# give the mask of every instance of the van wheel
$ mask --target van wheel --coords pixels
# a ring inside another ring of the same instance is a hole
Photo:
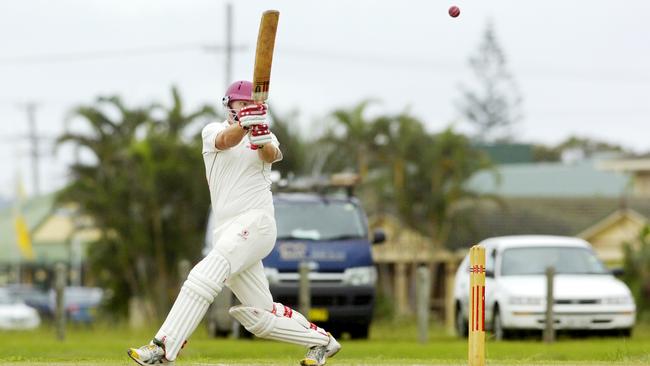
[[[219,326],[218,322],[213,318],[208,318],[207,321],[207,327],[208,333],[211,337],[218,338],[224,338],[228,336],[230,332],[229,330],[222,330]]]
[[[369,337],[369,329],[370,325],[368,324],[359,324],[353,328],[348,330],[351,339],[368,339]]]
[[[224,288],[222,292],[218,295],[208,309],[206,316],[206,322],[208,334],[213,337],[227,337],[233,331],[233,320],[229,315],[228,310],[232,305],[233,296],[231,292],[228,288]]]
[[[456,307],[455,316],[455,322],[456,334],[460,337],[467,337],[468,335],[468,323],[465,319],[462,312],[462,308],[460,304],[458,303]]]

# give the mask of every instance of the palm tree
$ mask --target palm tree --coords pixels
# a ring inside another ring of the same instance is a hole
[[[102,233],[102,238],[91,246],[89,261],[100,281],[113,290],[112,309],[126,313],[126,300],[136,295],[149,299],[154,305],[155,315],[163,315],[168,309],[171,296],[175,295],[177,283],[172,280],[179,258],[196,259],[200,253],[209,200],[205,186],[202,160],[200,156],[201,146],[200,136],[189,137],[188,128],[203,119],[214,116],[213,108],[207,106],[186,114],[178,92],[174,87],[172,91],[173,107],[166,109],[158,105],[132,109],[126,108],[118,97],[99,98],[96,105],[77,108],[73,113],[91,127],[89,133],[67,133],[59,138],[59,144],[70,143],[89,150],[93,158],[92,162],[77,162],[71,166],[72,181],[59,195],[59,203],[75,203],[83,213],[92,217]]]
[[[385,192],[383,196],[392,200],[395,204],[396,208],[402,219],[409,223],[416,219],[412,208],[413,202],[409,200],[414,196],[408,194],[407,181],[411,179],[417,161],[421,158],[428,136],[421,122],[415,118],[405,113],[401,113],[396,116],[382,116],[377,118],[372,125],[373,141],[374,162],[373,169],[385,172],[388,179],[377,178],[378,189]]]
[[[427,203],[424,209],[431,228],[431,232],[435,240],[442,243],[446,243],[454,220],[461,212],[462,205],[475,203],[480,200],[487,199],[495,200],[495,196],[481,194],[467,189],[466,183],[475,173],[487,169],[492,169],[492,162],[479,151],[471,147],[470,141],[464,136],[455,133],[450,127],[434,137],[433,143],[422,161],[423,165],[420,168],[419,176],[428,183],[428,189],[424,190],[422,200]]]
[[[208,105],[201,106],[196,110],[192,112],[186,113],[184,104],[177,88],[174,85],[171,89],[172,99],[172,105],[168,108],[159,104],[154,104],[153,111],[162,111],[164,114],[163,118],[157,121],[156,125],[163,130],[158,133],[163,133],[173,139],[177,139],[181,138],[181,134],[189,127],[196,123],[216,118],[217,114],[214,108]]]
[[[274,163],[274,169],[277,169],[284,178],[290,175],[299,175],[306,172],[306,159],[307,149],[302,137],[299,132],[298,123],[295,118],[284,116],[275,113],[273,109],[270,109],[272,123],[271,128],[281,145],[280,148],[283,154],[283,160],[275,165]],[[298,113],[294,111],[289,114],[294,116]]]
[[[367,100],[362,102],[350,109],[340,109],[336,110],[332,113],[333,123],[322,139],[321,142],[334,147],[331,151],[333,155],[329,162],[335,164],[330,166],[330,171],[334,171],[346,169],[351,169],[359,173],[362,181],[367,177],[370,161],[372,154],[371,148],[373,143],[372,121],[367,120],[364,115],[365,110],[371,101]]]
[[[495,197],[478,194],[467,189],[465,183],[476,172],[493,167],[488,159],[472,147],[468,138],[449,129],[435,135],[429,134],[421,121],[407,113],[379,116],[371,120],[364,118],[364,112],[369,102],[365,101],[350,110],[338,110],[333,113],[335,123],[321,141],[336,147],[329,161],[329,167],[354,168],[365,176],[365,188],[362,193],[366,206],[377,211],[396,211],[406,224],[432,236],[436,242],[446,243],[454,221],[464,214],[460,209],[466,204]]]
[[[58,144],[71,143],[89,152],[93,158],[92,162],[76,162],[71,166],[72,182],[59,193],[58,200],[61,204],[72,202],[78,205],[81,212],[92,217],[102,233],[102,237],[90,252],[91,266],[98,262],[107,264],[104,268],[112,274],[116,272],[121,273],[120,281],[111,281],[115,288],[127,287],[129,293],[145,293],[147,288],[140,280],[137,271],[137,267],[132,264],[131,250],[121,245],[123,232],[122,228],[131,228],[130,242],[136,242],[142,235],[133,221],[128,208],[135,194],[133,188],[138,186],[137,178],[132,175],[134,163],[129,155],[128,146],[135,141],[138,129],[151,120],[149,108],[127,109],[119,97],[102,98],[97,99],[96,106],[83,106],[75,109],[74,115],[83,119],[91,130],[86,133],[66,133],[58,139]],[[116,112],[118,118],[114,120],[109,117],[109,112]],[[112,259],[106,262],[104,258]]]

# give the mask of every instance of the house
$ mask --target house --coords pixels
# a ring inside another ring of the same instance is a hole
[[[617,162],[613,160],[584,160],[568,163],[511,164],[497,166],[497,181],[493,172],[482,172],[474,176],[467,184],[469,189],[485,194],[494,194],[501,198],[496,201],[485,201],[473,206],[468,215],[468,222],[463,227],[457,226],[450,240],[449,247],[454,248],[466,247],[487,237],[505,235],[528,234],[540,234],[578,236],[586,239],[593,244],[598,256],[610,266],[620,266],[623,261],[623,246],[625,242],[634,241],[639,231],[650,216],[650,195],[645,195],[645,168],[650,173],[650,158],[647,163]]]
[[[624,208],[616,211],[580,233],[576,235],[591,243],[602,260],[612,265],[621,265],[624,261],[624,254],[621,248],[621,244],[628,243],[634,247],[637,243],[638,236],[642,229],[649,224],[648,217],[632,209]]]
[[[6,207],[0,210],[0,285],[11,283],[25,283],[36,284],[43,287],[49,287],[53,279],[54,265],[58,263],[65,263],[70,267],[69,278],[71,284],[79,285],[84,283],[86,250],[89,243],[99,238],[99,233],[88,220],[78,216],[71,208],[55,208],[55,194],[51,194],[28,199],[22,206],[21,211],[30,235],[32,249],[34,254],[33,258],[26,258],[18,248],[15,226],[15,212],[13,207]]]
[[[643,157],[617,159],[613,159],[600,162],[599,161],[598,168],[607,171],[626,173],[631,175],[632,196],[646,198],[650,198],[650,156],[641,156]]]
[[[454,307],[453,284],[457,267],[465,254],[464,250],[455,251],[449,250],[429,238],[406,226],[396,217],[384,214],[371,217],[369,222],[371,229],[380,227],[384,230],[387,239],[385,243],[373,246],[373,259],[378,270],[379,294],[394,300],[395,315],[401,316],[414,314],[415,309],[417,268],[423,266],[428,268],[431,280],[430,297],[430,309],[436,314],[439,319],[443,319],[449,332],[453,332],[454,320]]]

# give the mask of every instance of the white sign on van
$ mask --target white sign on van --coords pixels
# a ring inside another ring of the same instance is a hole
[[[342,262],[346,260],[346,251],[316,250],[312,250],[310,257],[310,259],[318,261],[323,261]]]
[[[281,259],[290,261],[301,260],[307,258],[307,245],[304,243],[289,242],[279,243],[278,248]]]

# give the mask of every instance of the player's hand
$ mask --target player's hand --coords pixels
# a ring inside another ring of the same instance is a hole
[[[243,128],[247,130],[256,125],[262,124],[266,124],[267,104],[253,104],[248,106],[241,108],[238,114],[239,125]]]
[[[252,125],[250,131],[248,135],[251,146],[254,150],[272,142],[271,132],[270,132],[268,124],[260,124]]]

